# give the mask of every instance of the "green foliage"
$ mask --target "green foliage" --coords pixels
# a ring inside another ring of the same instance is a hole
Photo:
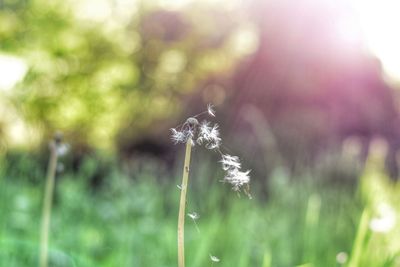
[[[359,193],[364,200],[365,206],[358,225],[357,235],[352,250],[352,255],[348,267],[364,266],[398,266],[400,254],[400,243],[399,239],[400,233],[398,225],[398,220],[400,212],[400,184],[392,181],[384,171],[384,156],[387,148],[385,144],[380,142],[375,141],[372,145],[370,154],[363,174],[360,178],[361,182]]]
[[[235,51],[229,48],[231,35],[235,33],[234,26],[239,24],[239,20],[227,19],[222,22],[218,21],[217,11],[210,12],[206,5],[199,5],[196,12],[191,9],[176,11],[166,10],[156,4],[152,4],[147,1],[127,1],[126,6],[120,1],[99,0],[95,2],[70,0],[58,2],[40,0],[8,1],[0,5],[0,52],[19,56],[27,64],[28,72],[24,80],[6,95],[24,121],[32,125],[34,130],[45,136],[56,129],[61,130],[75,143],[95,147],[112,147],[118,133],[124,133],[131,138],[144,134],[155,121],[165,120],[181,109],[177,104],[179,100],[207,80],[210,75],[231,71],[238,58],[234,56]]]
[[[222,261],[213,266],[239,267],[301,266],[398,267],[400,249],[398,224],[397,219],[400,213],[399,198],[400,186],[390,182],[382,171],[383,161],[373,150],[357,188],[344,184],[333,184],[327,180],[317,179],[318,171],[304,176],[290,177],[282,170],[277,169],[268,180],[268,199],[261,198],[258,192],[265,191],[256,184],[252,183],[252,193],[255,199],[250,200],[243,196],[239,197],[231,191],[228,185],[222,184],[215,178],[221,175],[206,163],[196,165],[192,172],[188,195],[187,211],[200,213],[198,223],[200,234],[190,218],[186,217],[186,262],[189,267],[211,266],[209,254],[217,256]],[[172,176],[157,169],[157,165],[144,165],[128,177],[119,171],[118,165],[112,158],[105,156],[95,156],[86,158],[75,173],[68,172],[58,176],[52,215],[50,242],[50,256],[51,266],[177,266],[176,232],[179,196],[180,168]],[[34,176],[44,176],[43,165],[35,157],[14,155],[3,158],[0,177],[0,267],[36,266],[38,260],[40,219],[44,180]],[[103,170],[103,181],[94,187],[91,179],[98,168]]]
[[[349,253],[355,236],[357,221],[362,208],[353,199],[353,192],[347,189],[317,185],[307,177],[291,183],[285,175],[277,173],[271,181],[271,195],[266,203],[257,199],[256,187],[254,191],[255,199],[240,198],[231,192],[229,186],[203,178],[213,176],[208,167],[208,172],[194,173],[192,179],[196,181],[189,189],[188,211],[196,211],[202,216],[197,222],[200,229],[200,234],[189,217],[186,223],[186,240],[187,264],[194,267],[211,266],[209,254],[215,255],[221,259],[217,266],[294,266],[304,264],[315,266],[337,266],[335,256],[342,251]],[[161,175],[150,169],[136,174],[134,178],[128,178],[115,171],[110,173],[103,186],[96,191],[92,191],[84,177],[73,177],[67,173],[58,179],[51,226],[50,249],[51,266],[176,266],[176,228],[179,191],[177,186],[179,174],[175,183],[167,184],[156,178]],[[32,266],[36,264],[38,255],[38,234],[44,180],[38,184],[31,184],[20,178],[3,173],[0,179],[0,266]]]

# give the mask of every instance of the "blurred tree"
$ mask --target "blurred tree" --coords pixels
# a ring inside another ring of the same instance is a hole
[[[89,0],[79,1],[70,0],[59,2],[40,0],[26,0],[22,1],[2,1],[0,7],[0,51],[18,55],[26,61],[29,69],[25,79],[8,95],[24,119],[46,138],[57,129],[63,131],[74,146],[84,151],[94,147],[113,147],[117,137],[117,144],[121,148],[155,130],[154,123],[170,119],[183,107],[177,104],[211,75],[232,70],[238,56],[234,49],[230,49],[231,37],[240,23],[235,17],[224,17],[224,9],[219,10],[206,4],[193,3],[185,8],[175,9],[162,8],[157,1],[127,1],[109,0],[93,1]],[[160,130],[165,131],[169,127],[165,127]],[[232,13],[240,11],[236,8]]]

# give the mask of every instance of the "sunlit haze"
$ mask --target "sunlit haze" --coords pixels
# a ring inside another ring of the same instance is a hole
[[[27,70],[27,66],[25,62],[21,59],[17,57],[9,55],[0,54],[0,90],[10,90],[17,82],[21,81],[25,74]]]
[[[354,8],[357,14],[363,33],[366,44],[368,48],[376,57],[380,59],[387,76],[397,82],[400,82],[400,35],[398,34],[400,23],[400,18],[399,14],[400,8],[400,1],[396,0],[353,0]]]

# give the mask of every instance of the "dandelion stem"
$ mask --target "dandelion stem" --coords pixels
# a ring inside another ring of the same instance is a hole
[[[186,195],[188,183],[189,171],[191,152],[192,141],[190,137],[186,143],[186,148],[185,155],[183,172],[181,188],[180,204],[179,208],[178,225],[177,233],[178,237],[178,267],[185,267],[184,248],[184,227],[185,213],[186,199]]]
[[[44,199],[42,215],[41,235],[40,244],[40,258],[39,267],[48,267],[48,245],[50,222],[51,212],[53,193],[54,189],[55,177],[57,162],[57,145],[55,141],[50,142],[50,157],[47,174]]]

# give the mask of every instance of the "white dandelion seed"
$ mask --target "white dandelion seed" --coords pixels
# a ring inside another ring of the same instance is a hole
[[[200,218],[200,216],[195,212],[191,212],[193,213],[188,213],[188,215],[192,220],[196,220]]]
[[[204,121],[200,124],[198,137],[196,141],[199,145],[202,145],[204,141],[207,141],[207,135],[208,137],[210,130],[211,132],[211,127],[209,126],[209,122],[205,121]]]
[[[221,161],[223,170],[228,171],[232,169],[240,169],[241,167],[241,163],[239,162],[239,158],[236,156],[232,156],[227,154],[223,154],[222,157]]]
[[[194,212],[186,214],[192,219],[195,225],[197,232],[200,233],[200,230],[196,222],[196,220],[200,218],[201,217],[197,214],[199,213]]]
[[[209,137],[210,141],[207,145],[206,147],[210,149],[211,147],[218,148],[220,143],[221,143],[221,139],[219,135],[219,128],[218,124],[214,124],[214,125],[211,130],[209,134]]]
[[[250,170],[248,170],[244,172],[241,171],[237,168],[233,168],[235,169],[230,169],[228,170],[226,175],[224,178],[224,180],[232,185],[233,190],[238,191],[240,191],[241,187],[249,183],[250,182],[250,178],[249,176]]]
[[[200,126],[199,128],[199,132],[198,137],[196,141],[201,146],[204,142],[207,149],[215,149],[219,148],[222,139],[220,138],[219,133],[219,128],[218,124],[214,124],[213,127],[209,126],[210,123],[206,121],[203,121]]]
[[[171,133],[171,138],[174,143],[174,144],[181,143],[185,142],[186,140],[187,139],[185,134],[182,131],[178,131],[174,128],[169,129],[171,130],[172,134]]]
[[[198,137],[196,141],[199,145],[203,145],[202,144],[207,141],[209,132],[211,131],[211,127],[209,126],[209,122],[205,121],[203,121],[200,126],[199,128],[199,132]]]
[[[208,104],[207,107],[207,111],[210,116],[215,117],[215,112],[214,108],[212,104]]]
[[[220,142],[214,142],[216,143],[211,143],[206,145],[206,148],[210,150],[219,149],[220,145]]]
[[[217,257],[210,254],[209,253],[210,259],[212,262],[220,262],[220,259]]]
[[[195,130],[191,128],[188,129],[183,132],[187,140],[189,138],[193,139],[195,134]]]

